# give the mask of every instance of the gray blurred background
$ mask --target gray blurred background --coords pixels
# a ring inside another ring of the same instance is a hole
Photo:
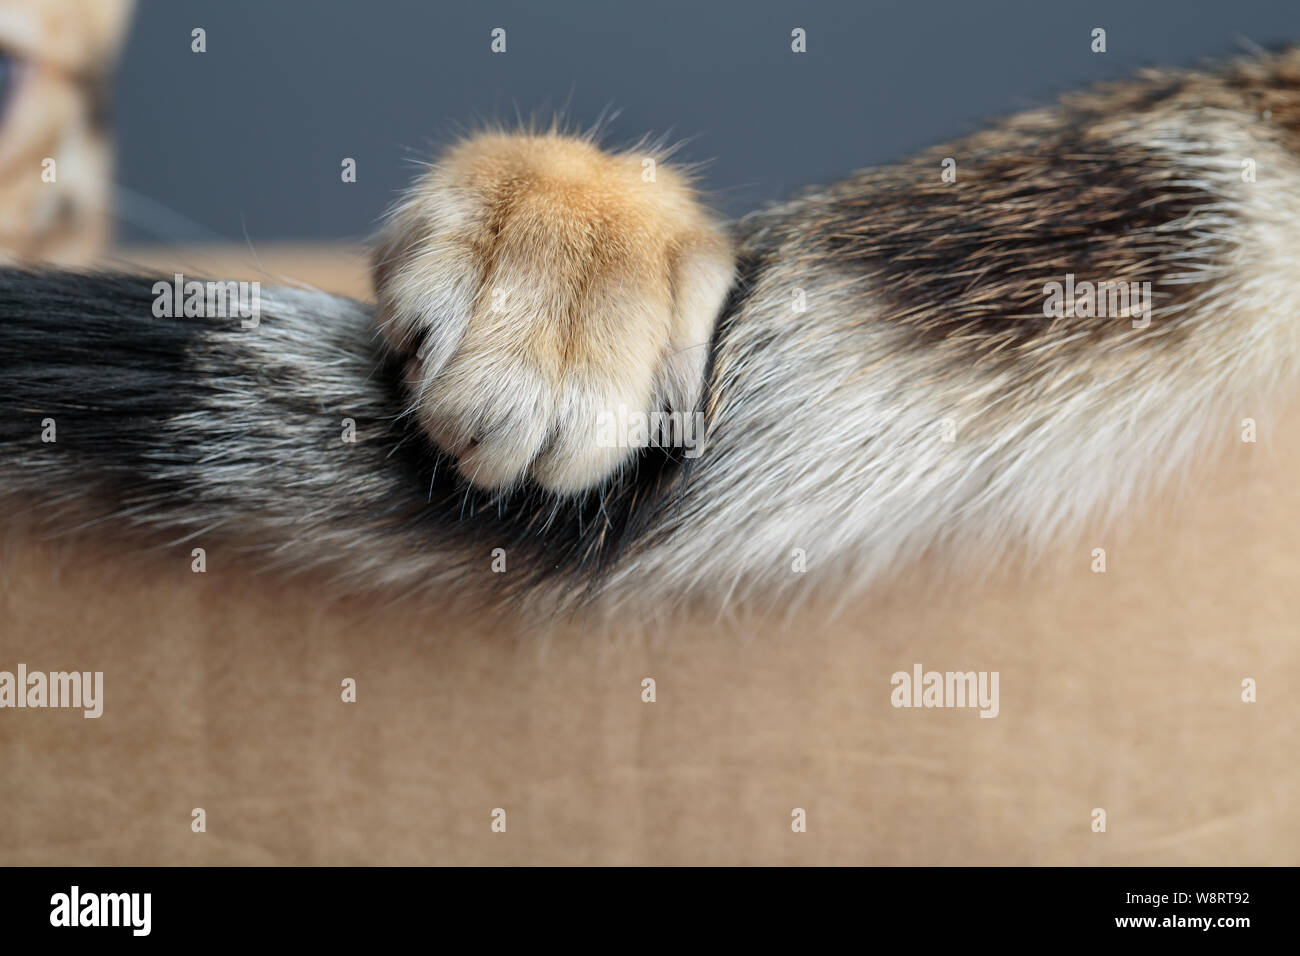
[[[1269,46],[1300,38],[1300,4],[1293,0],[1090,0],[897,1],[655,0],[639,3],[604,0],[439,0],[141,0],[119,73],[116,104],[122,240],[135,241],[363,237],[414,170],[411,164],[477,121],[564,112],[580,126],[617,111],[606,126],[610,143],[628,143],[649,132],[690,140],[680,155],[690,161],[709,161],[703,179],[717,209],[736,216],[802,185],[837,178],[854,168],[891,161],[915,149],[970,131],[984,118],[1040,104],[1062,90],[1129,73],[1142,65],[1183,64],[1242,51],[1242,40]],[[342,157],[357,159],[357,183],[340,182]],[[1108,52],[1090,52],[1092,28],[1106,28]],[[792,28],[807,30],[807,53],[791,53]],[[507,52],[490,52],[491,30],[507,30]],[[190,52],[192,28],[207,32],[207,53]]]

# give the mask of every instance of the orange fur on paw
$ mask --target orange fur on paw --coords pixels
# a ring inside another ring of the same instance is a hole
[[[729,241],[699,204],[685,176],[644,154],[603,152],[588,140],[553,134],[486,134],[458,143],[430,168],[388,218],[376,251],[375,278],[381,328],[394,347],[411,355],[407,375],[422,425],[442,448],[456,457],[465,479],[482,488],[508,487],[530,476],[554,492],[576,492],[598,483],[636,453],[627,441],[610,442],[609,417],[696,410],[714,324],[732,279],[733,262]]]

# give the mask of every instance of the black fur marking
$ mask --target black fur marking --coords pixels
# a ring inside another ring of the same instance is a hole
[[[153,482],[152,494],[180,491],[158,486],[164,480],[157,472],[159,420],[184,410],[193,390],[183,388],[186,349],[199,331],[196,319],[154,320],[150,280],[130,276],[39,273],[0,269],[0,468],[21,467],[50,490],[75,475],[76,487],[106,499],[112,508],[127,507],[143,483]],[[56,442],[42,442],[42,419],[55,419]]]

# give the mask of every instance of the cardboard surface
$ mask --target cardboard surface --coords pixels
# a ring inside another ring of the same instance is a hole
[[[0,864],[468,863],[1293,864],[1299,862],[1300,639],[1295,532],[1300,515],[1298,411],[1259,410],[1259,443],[1241,444],[1235,422],[1182,489],[1161,489],[1121,528],[1091,529],[1040,560],[1013,559],[975,579],[916,567],[878,594],[830,614],[829,604],[756,620],[679,620],[669,627],[500,624],[419,605],[333,600],[318,583],[251,574],[210,554],[207,574],[192,574],[185,554],[140,556],[93,538],[52,542],[7,527],[0,564],[0,668],[103,670],[104,716],[91,720],[71,710],[0,710]],[[999,672],[999,713],[891,706],[892,673],[924,669]],[[259,250],[262,262],[327,289],[364,295],[364,263],[349,250],[295,250]],[[237,251],[198,251],[214,273],[256,279]],[[1092,573],[1092,547],[1107,548],[1107,573]],[[192,809],[206,810],[206,833],[191,832]],[[1242,702],[1244,678],[1258,682],[1258,702]],[[356,703],[340,700],[345,677],[356,679]],[[793,809],[806,811],[807,832],[791,832]],[[656,702],[642,702],[643,678],[656,680]],[[506,833],[492,832],[493,809],[506,810]],[[1106,809],[1106,832],[1093,832],[1093,808]]]

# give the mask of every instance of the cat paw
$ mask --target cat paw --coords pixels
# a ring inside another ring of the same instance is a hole
[[[729,240],[697,200],[686,176],[644,154],[606,152],[584,139],[554,134],[485,134],[462,141],[433,164],[389,215],[376,247],[374,271],[379,329],[406,362],[405,373],[418,421],[434,441],[455,459],[463,476],[477,488],[503,489],[530,478],[558,494],[582,491],[610,476],[650,440],[644,431],[628,436],[610,424],[665,412],[694,413],[700,399],[713,329],[732,281],[734,264]]]

